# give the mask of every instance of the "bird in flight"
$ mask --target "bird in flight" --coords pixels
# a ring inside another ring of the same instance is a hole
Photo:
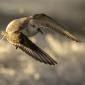
[[[16,48],[19,48],[27,54],[34,58],[35,59],[41,62],[52,65],[54,65],[58,63],[45,52],[31,41],[29,38],[31,35],[31,37],[35,35],[40,32],[41,33],[43,34],[43,31],[41,31],[46,29],[50,30],[53,30],[60,33],[61,34],[77,42],[79,42],[81,41],[77,39],[74,35],[70,34],[70,33],[59,26],[57,25],[56,21],[52,18],[48,16],[45,14],[35,14],[35,15],[27,17],[19,18],[20,19],[15,19],[9,23],[7,27],[6,26],[6,31],[4,31],[0,34],[2,35],[7,39],[9,43],[13,44]]]

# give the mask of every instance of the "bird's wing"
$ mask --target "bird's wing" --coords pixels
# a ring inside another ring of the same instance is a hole
[[[65,36],[77,42],[80,42],[80,40],[79,40],[73,35],[67,31],[62,28],[62,27],[58,25],[54,19],[49,16],[48,16],[45,14],[35,14],[34,17],[33,15],[31,20],[30,18],[29,24],[33,24],[31,25],[36,26],[39,28],[39,27],[46,28],[50,28],[50,30],[53,30],[60,33]]]
[[[45,52],[37,46],[23,34],[21,32],[20,39],[21,39],[20,43],[14,43],[12,44],[19,48],[27,54],[34,58],[35,59],[46,64],[54,65],[58,63],[53,59]]]

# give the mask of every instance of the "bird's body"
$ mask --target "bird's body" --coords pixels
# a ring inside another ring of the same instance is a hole
[[[62,34],[75,41],[79,42],[79,40],[74,36],[67,31],[58,26],[57,25],[55,20],[48,16],[44,14],[35,14],[34,16],[26,17],[18,19],[16,19],[10,22],[7,27],[6,30],[6,32],[2,32],[2,35],[5,36],[9,43],[13,44],[16,48],[19,48],[26,53],[35,59],[41,61],[39,62],[43,62],[47,64],[54,65],[58,63],[53,59],[45,52],[40,48],[37,46],[30,40],[29,39],[28,37],[33,36],[37,34],[39,32],[43,33],[42,30],[48,29],[53,30]]]

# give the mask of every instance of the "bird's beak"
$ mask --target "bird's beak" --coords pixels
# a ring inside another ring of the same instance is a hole
[[[0,34],[2,37],[0,40],[1,41],[6,37],[7,33],[4,31],[3,30]]]

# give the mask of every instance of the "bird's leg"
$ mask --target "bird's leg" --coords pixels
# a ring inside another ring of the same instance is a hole
[[[41,32],[39,33],[44,34],[42,30],[39,28],[38,27],[38,32]]]

